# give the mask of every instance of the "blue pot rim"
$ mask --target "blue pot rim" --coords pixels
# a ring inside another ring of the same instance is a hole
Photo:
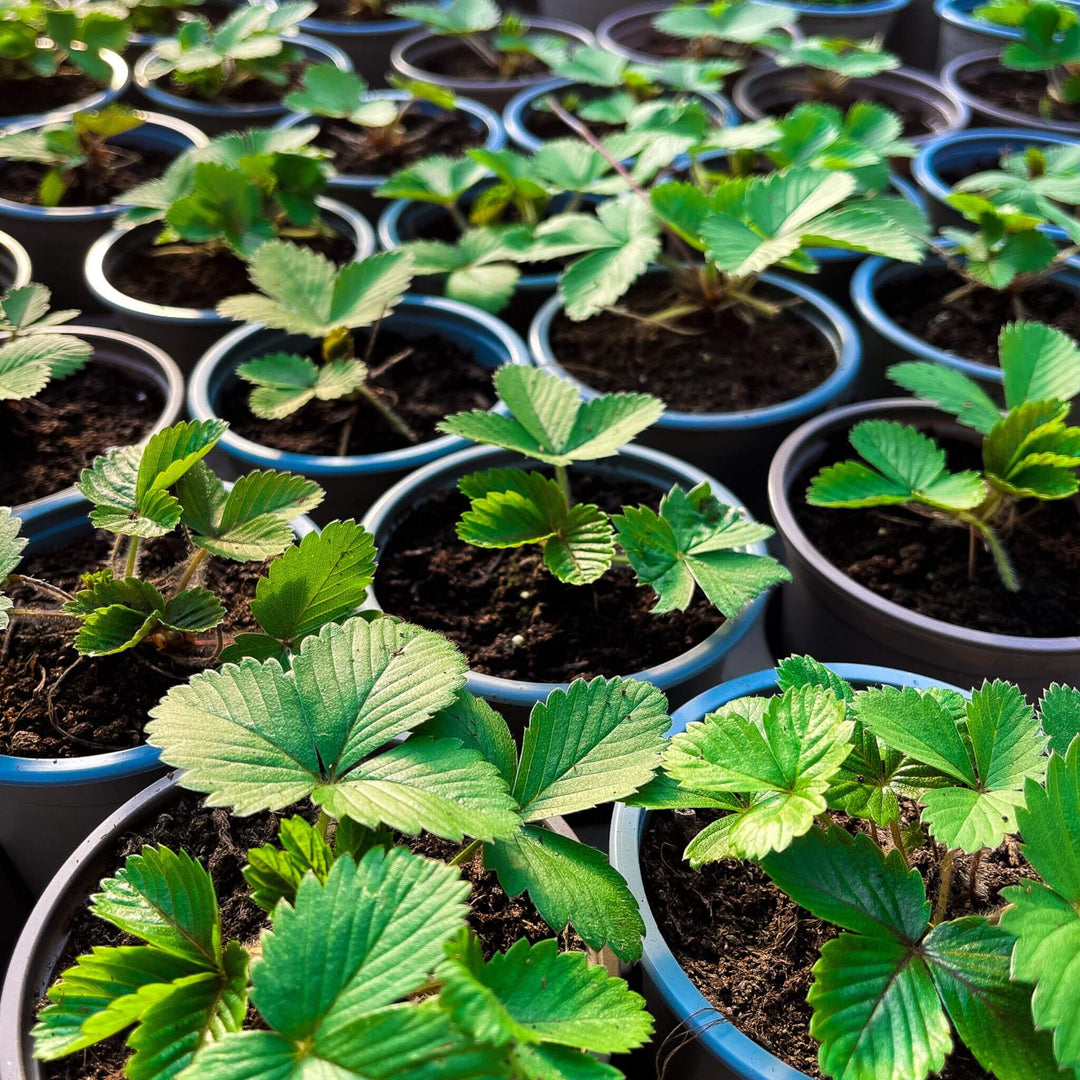
[[[691,679],[731,651],[745,635],[762,614],[769,594],[769,589],[754,599],[734,618],[728,619],[702,642],[670,660],[624,676],[650,682],[664,691]],[[422,490],[446,476],[475,471],[472,464],[513,452],[494,447],[473,445],[433,462],[401,479],[380,496],[363,516],[362,525],[374,536],[397,505],[412,497],[414,490]],[[475,694],[497,704],[526,707],[543,700],[555,689],[565,689],[569,683],[534,682],[496,677],[469,671],[465,688]],[[709,483],[714,494],[730,506],[742,507],[740,499],[724,485],[700,469],[671,455],[632,442],[617,455],[603,461],[634,460],[685,476],[687,484]],[[746,550],[759,555],[767,554],[764,541],[746,545]],[[380,609],[374,586],[369,589],[367,607]]]
[[[146,70],[157,54],[152,47],[137,60],[134,70],[134,82],[139,92],[156,106],[174,113],[200,118],[234,121],[238,129],[251,122],[279,116],[286,110],[281,101],[246,104],[219,104],[181,96],[162,89],[146,75]],[[298,45],[343,71],[353,71],[353,65],[346,53],[333,44],[305,34],[297,34],[284,39],[287,44]]]
[[[101,204],[89,206],[69,206],[47,207],[24,204],[0,197],[0,219],[13,218],[31,221],[90,221],[116,218],[126,208],[121,204]],[[200,129],[181,119],[145,110],[135,110],[143,119],[141,126],[124,133],[138,146],[140,132],[148,128],[155,128],[174,134],[189,145],[183,149],[206,146],[210,140]],[[64,123],[68,118],[54,115],[3,126],[4,135]]]
[[[333,35],[340,38],[361,38],[400,34],[414,30],[421,26],[420,21],[407,19],[390,19],[361,22],[328,19],[324,17],[310,17],[303,20],[299,24],[302,30],[316,36]]]
[[[186,326],[196,323],[226,325],[232,321],[220,315],[213,309],[185,308],[151,303],[128,296],[112,285],[105,272],[104,264],[112,247],[128,233],[140,229],[151,230],[156,223],[141,223],[127,227],[114,227],[96,239],[87,252],[84,264],[84,276],[90,292],[107,308],[163,323],[173,323]],[[369,222],[355,210],[340,201],[319,196],[316,201],[321,211],[335,215],[345,222],[357,242],[356,259],[366,258],[375,251],[375,233]]]
[[[887,278],[904,272],[917,273],[919,268],[940,263],[940,257],[931,254],[918,266],[901,263],[879,256],[871,256],[860,263],[852,276],[850,291],[853,305],[862,319],[880,335],[915,358],[943,365],[985,382],[1003,383],[1003,375],[1000,367],[966,359],[952,352],[930,345],[892,320],[877,303],[875,288]],[[1065,266],[1080,272],[1080,259],[1068,259]],[[1074,286],[1080,294],[1080,280],[1076,280]],[[940,241],[942,247],[952,247],[951,243]],[[1060,280],[1069,281],[1062,275],[1054,275]]]
[[[7,233],[0,230],[0,249],[10,257],[14,267],[14,276],[10,287],[16,287],[30,283],[32,279],[32,264],[29,254],[21,243]]]
[[[656,427],[698,431],[723,431],[742,430],[795,421],[828,408],[849,388],[859,372],[862,361],[862,344],[855,323],[839,306],[816,290],[784,275],[766,273],[761,276],[761,281],[799,297],[830,325],[838,340],[834,345],[837,356],[837,366],[823,382],[803,395],[774,405],[728,413],[693,413],[671,410],[664,413],[657,422]],[[554,316],[562,307],[562,298],[557,294],[541,305],[530,327],[529,344],[537,366],[556,373],[572,382],[586,398],[595,398],[599,393],[569,373],[559,364],[550,347],[549,330]]]
[[[160,751],[144,743],[134,748],[68,758],[30,758],[0,754],[0,785],[24,787],[47,787],[54,784],[67,786],[100,782],[136,775],[159,767]],[[88,516],[91,503],[76,490],[69,489],[27,505],[19,514],[25,536],[30,533],[35,522],[45,526],[37,537],[47,537],[57,530],[66,526],[78,509]],[[315,530],[314,522],[303,516],[291,524],[299,539]],[[64,520],[49,524],[49,519],[57,515]]]
[[[924,143],[912,163],[912,175],[921,190],[937,202],[943,204],[951,190],[937,172],[935,157],[943,150],[969,143],[992,142],[996,141],[1028,144],[1039,143],[1058,145],[1080,145],[1080,137],[1076,138],[1055,132],[1021,128],[986,127],[944,133]],[[1057,227],[1049,227],[1046,231],[1057,238],[1064,238],[1064,231]]]
[[[534,99],[553,91],[580,84],[565,78],[553,78],[524,89],[515,94],[504,107],[502,117],[506,132],[511,141],[527,152],[536,152],[545,142],[530,132],[525,125],[524,118],[525,111]],[[693,96],[702,99],[714,107],[719,112],[721,128],[735,126],[740,120],[738,112],[728,98],[721,94],[694,92]],[[567,137],[572,136],[568,130]]]
[[[487,130],[487,137],[484,143],[484,150],[501,150],[505,144],[506,138],[504,127],[498,113],[483,104],[464,97],[456,97],[454,108],[480,121]],[[373,191],[385,182],[388,176],[380,174],[355,174],[337,172],[328,181],[328,190],[332,192]],[[288,112],[272,126],[277,130],[284,130],[306,123],[320,124],[327,119],[310,113]],[[370,91],[363,96],[367,99],[389,100],[400,101],[409,97],[407,91],[385,89]]]
[[[415,446],[372,454],[343,456],[300,454],[266,447],[227,430],[218,444],[230,454],[252,466],[300,473],[311,478],[356,476],[415,468],[441,458],[467,444],[459,436],[443,435]],[[506,363],[530,366],[528,350],[519,335],[499,319],[470,305],[446,298],[408,293],[384,321],[389,325],[408,316],[410,309],[430,310],[445,313],[486,332],[498,341],[507,354]],[[218,369],[230,362],[230,353],[235,345],[267,329],[261,325],[237,327],[214,344],[199,360],[189,378],[188,409],[192,417],[201,420],[218,418],[211,396],[211,384]]]
[[[411,199],[402,199],[391,201],[379,218],[376,225],[376,233],[379,246],[384,250],[393,250],[401,246],[403,242],[400,235],[399,224],[403,215],[414,206],[421,207],[432,205]],[[548,274],[523,274],[519,277],[515,291],[528,292],[552,292],[556,287],[560,275],[556,272]]]
[[[710,1055],[743,1080],[808,1080],[807,1076],[764,1049],[718,1013],[683,970],[663,938],[650,907],[642,878],[639,857],[640,838],[648,812],[616,803],[610,829],[611,865],[624,877],[638,904],[646,929],[641,966],[679,1022],[683,1023]],[[726,682],[695,697],[673,713],[668,737],[683,731],[689,723],[739,697],[751,695],[776,686],[776,669],[765,669]],[[864,664],[830,663],[825,665],[845,679],[871,684],[904,685],[922,688],[951,686],[944,682],[895,669]]]
[[[933,10],[935,15],[942,21],[969,31],[989,37],[1017,39],[1021,36],[1019,29],[986,22],[976,18],[969,12],[960,8],[956,0],[934,0]],[[1064,3],[1079,6],[1075,0],[1060,0]],[[984,0],[974,0],[974,6],[981,4]]]
[[[800,16],[806,15],[842,18],[856,16],[868,16],[898,12],[909,5],[913,0],[847,0],[833,4],[808,2],[804,0],[757,0],[770,5],[793,8]]]
[[[26,113],[2,118],[0,130],[6,130],[10,126],[26,122],[57,121],[69,118],[76,113],[98,109],[117,101],[130,85],[132,77],[132,72],[126,60],[112,50],[101,50],[101,57],[109,65],[111,72],[108,84],[92,94],[68,105],[40,113]]]

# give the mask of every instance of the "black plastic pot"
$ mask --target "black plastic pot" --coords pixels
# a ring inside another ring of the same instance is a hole
[[[184,381],[182,373],[169,355],[156,346],[119,331],[84,325],[54,327],[49,332],[76,336],[91,343],[93,350],[91,363],[106,366],[113,370],[144,378],[160,392],[164,402],[161,412],[147,434],[173,424],[182,417],[184,409]],[[62,506],[66,500],[78,498],[73,482],[54,493],[14,507],[16,515],[23,516],[28,513],[50,512],[50,508]],[[124,402],[116,401],[115,409],[122,410]]]
[[[157,223],[127,228],[114,228],[99,237],[86,255],[84,270],[87,285],[99,305],[114,311],[122,328],[167,348],[185,373],[190,372],[201,355],[235,324],[212,309],[176,307],[151,303],[128,296],[111,283],[109,273],[124,253],[134,250],[150,250],[160,227]],[[366,220],[350,208],[337,201],[320,197],[317,201],[327,224],[337,232],[353,241],[356,260],[364,259],[375,250],[374,232]]]
[[[14,237],[0,231],[0,294],[10,288],[28,284],[32,278],[32,267],[28,252]]]
[[[535,76],[500,80],[494,79],[477,80],[443,76],[429,69],[427,65],[436,57],[467,47],[456,37],[438,36],[425,29],[417,31],[397,41],[391,49],[390,60],[394,73],[406,79],[415,79],[442,87],[501,111],[514,95],[551,78],[551,73],[547,71]],[[592,33],[573,23],[541,18],[529,18],[524,21],[528,28],[588,45],[595,44]]]
[[[82,908],[102,877],[114,873],[113,853],[118,837],[149,822],[173,805],[181,794],[174,771],[146,787],[99,824],[57,872],[35,906],[19,937],[0,997],[0,1080],[45,1080],[45,1067],[33,1058],[33,1044],[30,1035],[39,1001],[57,975],[73,915]],[[618,974],[618,961],[607,948],[601,952],[589,951],[590,962],[605,967],[612,974]],[[547,828],[569,838],[578,839],[566,820],[554,816],[542,822]]]
[[[368,21],[334,19],[328,8],[333,5],[321,4],[324,11],[302,21],[299,25],[303,31],[334,46],[348,56],[356,71],[372,87],[383,87],[386,82],[389,54],[394,44],[405,35],[418,29],[422,25],[416,20],[390,18]]]
[[[127,90],[131,81],[131,72],[127,62],[117,54],[109,50],[103,50],[100,56],[110,69],[108,80],[102,88],[87,97],[44,113],[36,112],[7,116],[0,116],[0,129],[23,122],[41,120],[47,117],[51,119],[72,115],[78,112],[100,109],[119,100]]]
[[[99,304],[87,288],[82,269],[82,261],[93,242],[109,229],[124,209],[119,205],[41,207],[0,198],[0,225],[27,248],[39,275],[37,280],[50,287],[54,308],[75,307],[84,311],[99,308]],[[111,138],[110,143],[136,150],[153,150],[175,156],[190,148],[205,146],[209,140],[197,127],[172,117],[141,111],[142,126]],[[13,132],[49,126],[50,121],[34,120],[4,129]]]
[[[811,420],[790,435],[775,454],[769,476],[769,497],[773,520],[785,547],[785,561],[795,580],[783,586],[775,654],[808,653],[819,656],[843,656],[854,662],[880,664],[921,672],[964,686],[977,685],[985,678],[1016,681],[1029,697],[1038,698],[1051,682],[1075,682],[1080,668],[1080,637],[1036,638],[989,633],[933,619],[905,609],[851,580],[812,545],[795,518],[792,503],[805,497],[803,490],[793,490],[796,479],[809,467],[833,463],[822,458],[829,438],[847,433],[854,424],[870,418],[916,423],[933,436],[974,441],[976,435],[941,412],[911,399],[888,399],[847,406]],[[837,510],[837,529],[844,528],[843,515],[860,511]]]
[[[966,127],[970,119],[967,105],[955,92],[927,73],[906,68],[900,68],[870,77],[852,80],[852,87],[857,97],[894,107],[906,105],[922,109],[928,133],[911,137],[910,141],[918,144],[936,135]],[[736,109],[748,120],[758,120],[768,116],[785,114],[796,104],[805,98],[806,68],[782,68],[767,61],[748,70],[739,77],[731,92]]]

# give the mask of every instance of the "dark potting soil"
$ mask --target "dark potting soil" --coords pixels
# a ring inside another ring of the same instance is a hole
[[[916,274],[882,285],[875,294],[884,311],[902,327],[929,344],[954,353],[966,359],[994,366],[998,365],[998,339],[1001,329],[1015,319],[1033,319],[1053,326],[1075,338],[1080,336],[1080,304],[1077,291],[1045,279],[1017,293],[981,288],[947,304],[943,298],[965,283],[961,277],[945,267],[926,267]]]
[[[999,65],[989,70],[961,74],[960,82],[965,90],[999,108],[1021,113],[1037,118],[1044,118],[1040,106],[1047,93],[1047,80],[1045,72],[1031,71],[1015,71]],[[1052,101],[1050,120],[1080,124],[1080,104],[1065,104]]]
[[[108,272],[109,282],[124,295],[152,304],[210,310],[223,298],[253,291],[245,261],[225,250],[188,252],[172,250],[169,246],[154,248],[152,244],[153,230],[146,230],[146,244],[119,252]],[[302,241],[304,245],[326,256],[339,265],[351,261],[355,254],[354,241],[335,231],[328,235]]]
[[[127,856],[139,853],[144,845],[161,845],[188,852],[211,873],[220,909],[223,941],[236,940],[247,946],[255,945],[270,922],[268,915],[252,901],[242,872],[250,848],[276,842],[280,819],[299,813],[312,822],[316,815],[312,803],[300,804],[280,814],[262,813],[243,818],[231,817],[225,809],[203,807],[201,796],[183,791],[177,802],[160,813],[151,825],[120,835],[107,865],[119,869]],[[494,873],[484,872],[481,852],[470,863],[461,867],[462,876],[471,883],[469,924],[481,940],[486,958],[506,949],[523,935],[532,943],[554,936],[525,895],[510,899],[501,888]],[[126,1032],[79,1053],[44,1066],[47,1080],[123,1080],[123,1068],[131,1052],[124,1046]],[[71,920],[69,937],[54,972],[57,976],[80,956],[98,945],[115,946],[143,943],[92,915],[86,905],[78,909]],[[418,854],[446,861],[461,847],[425,833],[415,837],[401,837],[399,841]],[[585,944],[572,929],[557,935],[563,950],[583,950]],[[254,1009],[248,1011],[249,1024],[258,1022]]]
[[[500,55],[500,59],[509,66],[507,74],[501,75],[468,45],[459,41],[448,41],[446,47],[434,52],[423,60],[423,66],[426,71],[446,78],[467,80],[498,84],[509,79],[543,78],[550,70],[549,66],[537,57],[525,53]]]
[[[170,76],[163,79],[163,90],[180,98],[203,101],[210,100],[219,105],[241,105],[274,103],[281,101],[286,94],[301,87],[305,70],[314,63],[320,60],[300,60],[284,65],[285,82],[278,84],[259,78],[251,78],[228,90],[208,99],[194,86],[180,83]],[[243,127],[243,121],[238,118],[237,127]]]
[[[706,639],[725,620],[699,593],[686,611],[656,615],[649,613],[656,599],[653,589],[640,587],[629,567],[615,566],[591,586],[561,584],[543,565],[539,547],[491,551],[466,544],[457,537],[454,525],[469,503],[456,491],[440,492],[414,506],[386,543],[380,557],[378,597],[383,610],[444,634],[464,651],[473,671],[504,678],[551,682],[569,681],[579,676],[622,675],[670,660]],[[615,513],[625,505],[659,505],[660,489],[638,481],[610,482],[576,469],[571,476],[575,498]]]
[[[398,414],[422,442],[437,437],[436,424],[448,414],[469,409],[490,409],[495,402],[491,371],[477,362],[472,352],[436,334],[411,341],[385,329],[379,331],[369,364],[373,373],[368,382]],[[313,401],[281,420],[263,420],[252,413],[248,404],[252,385],[234,378],[222,393],[219,410],[238,435],[274,448],[298,453],[340,455],[341,441],[352,420],[344,452],[349,455],[377,453],[413,445],[366,401]],[[356,355],[363,357],[368,334],[363,331],[355,333]]]
[[[92,169],[85,164],[69,173],[71,182],[58,205],[66,207],[84,207],[108,205],[117,196],[145,181],[160,178],[174,155],[151,149],[137,150],[116,146],[113,158],[114,166],[106,170]],[[31,206],[39,205],[38,188],[49,167],[33,162],[0,160],[0,197]]]
[[[0,101],[0,116],[18,116],[24,114],[42,114],[74,103],[99,92],[103,86],[70,64],[64,62],[55,74],[24,79],[11,79],[4,81]]]
[[[148,712],[170,688],[208,665],[210,650],[201,648],[198,656],[170,656],[143,646],[114,656],[83,659],[71,669],[78,657],[71,645],[78,623],[66,619],[14,619],[0,639],[0,753],[26,757],[74,757],[141,745]],[[16,571],[71,591],[77,590],[81,573],[107,565],[114,537],[100,531],[46,553],[25,558]],[[226,636],[257,628],[248,608],[258,578],[265,570],[265,563],[236,563],[211,558],[196,575],[196,580],[219,595],[228,613],[222,628]],[[180,536],[168,536],[143,542],[138,574],[162,588],[190,551]],[[9,590],[17,605],[58,610],[60,602],[30,587],[19,585]],[[48,699],[51,692],[57,727],[50,720]]]
[[[631,35],[632,39],[618,43],[637,52],[661,58],[713,59],[718,58],[740,60],[746,64],[763,57],[762,53],[739,43],[702,39],[691,39],[670,35],[650,26]]]
[[[644,391],[662,398],[671,410],[697,413],[730,412],[767,406],[797,398],[823,383],[837,367],[833,348],[819,330],[790,307],[771,318],[759,317],[750,326],[732,310],[701,313],[682,320],[679,327],[696,331],[690,336],[612,312],[603,312],[582,322],[571,322],[561,310],[552,321],[550,335],[552,351],[560,364],[586,384],[600,391]],[[663,309],[674,297],[658,295],[655,281],[643,280],[633,287],[619,304],[641,315]]]
[[[649,901],[663,938],[688,976],[710,1003],[745,1034],[791,1066],[817,1079],[823,1076],[817,1065],[817,1042],[808,1034],[812,1011],[805,998],[813,980],[812,968],[824,944],[839,933],[838,929],[814,917],[784,896],[755,863],[726,860],[694,870],[681,858],[688,842],[707,824],[721,815],[715,812],[675,811],[651,813],[641,847],[641,867]],[[1035,877],[1023,858],[1015,838],[1008,838],[1004,845],[983,857],[974,898],[968,892],[969,856],[956,858],[948,917],[986,913],[1001,906],[1000,889],[1017,883],[1021,876]],[[988,1080],[988,1075],[955,1038],[957,1047],[938,1076],[943,1080]],[[912,863],[925,869],[930,896],[937,895],[937,874],[928,848],[922,847],[912,855]],[[679,1076],[678,1053],[670,1061],[669,1074]]]
[[[112,447],[134,444],[144,436],[164,409],[164,397],[155,383],[119,368],[91,361],[80,371],[64,379],[54,380],[34,398],[0,402],[0,505],[16,505],[54,493],[75,482],[81,470],[91,464],[94,457]]]
[[[458,108],[430,114],[407,111],[400,125],[401,131],[393,140],[378,139],[372,131],[341,121],[323,120],[315,144],[333,153],[336,171],[344,175],[352,174],[386,176],[435,153],[458,157],[467,149],[483,145],[487,133],[466,113]]]
[[[1059,637],[1080,634],[1080,502],[1077,498],[1043,503],[1025,500],[1011,530],[1000,530],[1003,541],[1012,558],[1022,588],[1012,593],[1003,586],[989,554],[979,546],[974,581],[968,579],[968,531],[932,522],[898,506],[854,510],[811,507],[802,496],[820,466],[857,457],[844,436],[836,436],[825,447],[816,465],[800,475],[792,486],[792,509],[799,524],[822,555],[856,582],[911,611],[973,630],[1027,637]],[[938,439],[946,451],[949,469],[978,468],[976,448]]]

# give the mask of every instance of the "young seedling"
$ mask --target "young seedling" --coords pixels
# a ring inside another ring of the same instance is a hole
[[[306,2],[290,2],[273,6],[240,6],[215,28],[204,17],[197,17],[181,27],[175,36],[156,42],[147,73],[148,79],[157,80],[167,77],[176,85],[204,100],[227,99],[246,83],[257,80],[282,89],[288,84],[291,69],[302,62],[303,54],[299,47],[288,42],[288,37],[302,20],[314,13],[317,4]]]
[[[1041,781],[1047,768],[1040,720],[1015,685],[989,680],[968,696],[949,689],[874,688],[858,691],[810,658],[796,656],[779,665],[777,696],[736,700],[672,738],[664,758],[664,780],[639,794],[637,805],[729,810],[692,840],[685,854],[694,866],[721,859],[754,859],[782,892],[810,913],[844,931],[823,946],[808,997],[813,1013],[809,1032],[820,1043],[819,1066],[826,1077],[920,1080],[943,1069],[956,1035],[982,1067],[1000,1080],[1053,1078],[1076,1060],[1065,1048],[1078,998],[1074,987],[1040,1005],[1023,964],[1051,930],[1047,921],[1032,929],[1027,956],[1004,917],[973,915],[949,920],[954,864],[962,852],[968,856],[970,896],[976,895],[980,860],[1021,825],[1028,835],[1050,840],[1059,868],[1063,850],[1080,838],[1048,823],[1068,820],[1046,815],[1043,835],[1029,825],[1040,812]],[[1055,755],[1046,791],[1056,800],[1067,768]],[[841,811],[869,822],[869,832],[836,824],[831,814]],[[900,828],[900,799],[916,811],[922,827]],[[1039,907],[1040,897],[1014,917],[1018,926]],[[1009,892],[1023,904],[1033,892],[1027,883]],[[1076,956],[1075,941],[1054,959],[1058,965]],[[1075,770],[1072,789],[1058,805],[1075,807]],[[1039,1029],[1057,1025],[1060,1046]],[[1050,700],[1043,702],[1044,726],[1055,710]],[[927,896],[927,882],[938,883],[933,906]],[[1060,896],[1048,900],[1049,908],[1069,907]],[[877,826],[888,825],[890,840],[881,841]],[[915,859],[914,844],[929,850]]]
[[[310,143],[319,131],[316,125],[306,125],[283,131],[256,128],[215,138],[207,147],[190,149],[174,159],[162,177],[134,187],[116,200],[128,208],[121,220],[124,225],[164,222],[155,242],[160,258],[180,252],[211,257],[224,249],[246,259],[262,244],[272,238],[315,239],[328,234],[328,227],[321,220],[317,200],[333,171],[326,153]]]
[[[106,50],[122,54],[128,42],[129,28],[125,13],[114,4],[90,1],[76,6],[52,6],[33,0],[4,0],[0,5],[0,84],[18,80],[52,77],[66,66],[77,69],[99,83],[108,83],[113,71],[101,53]]]
[[[550,69],[567,55],[567,44],[560,35],[529,31],[527,24],[516,15],[502,13],[494,0],[451,0],[447,4],[419,2],[394,3],[390,9],[394,16],[420,21],[432,34],[458,38],[490,69],[492,78],[502,80],[517,78],[524,68],[536,60]]]
[[[348,399],[356,405],[341,434],[340,453],[345,454],[354,420],[362,403],[376,410],[401,436],[413,443],[418,437],[375,388],[368,385],[369,363],[381,319],[395,307],[409,286],[412,272],[410,255],[401,251],[384,252],[338,269],[323,255],[284,241],[268,241],[250,259],[249,275],[259,292],[228,298],[217,305],[220,315],[318,339],[318,360],[297,353],[277,352],[240,364],[236,374],[254,385],[249,401],[253,414],[266,419],[280,419],[297,411],[310,401]],[[356,356],[353,330],[371,326],[363,359]]]
[[[999,337],[999,357],[1004,379],[1004,412],[977,383],[954,369],[916,361],[890,367],[889,378],[981,434],[983,471],[948,472],[945,453],[930,436],[896,421],[872,420],[855,425],[848,438],[862,458],[824,467],[811,481],[806,500],[814,506],[848,508],[900,505],[937,523],[968,529],[971,537],[969,573],[974,581],[978,540],[991,552],[1003,585],[1013,592],[1021,587],[1005,544],[1015,520],[1017,504],[1023,500],[1049,501],[1071,497],[1080,487],[1075,469],[1080,468],[1080,428],[1069,426],[1070,401],[1080,393],[1080,351],[1069,336],[1040,323],[1009,323]]]
[[[1051,120],[1060,106],[1071,106],[1080,103],[1080,23],[1074,6],[1050,0],[1000,0],[977,9],[975,15],[987,22],[1018,28],[1022,39],[1006,45],[1000,54],[1003,67],[1022,72],[1045,72],[1047,80],[1047,90],[1039,106],[1040,116]]]
[[[10,289],[0,297],[0,391],[0,401],[19,402],[34,397],[54,379],[62,379],[82,369],[92,355],[93,350],[91,344],[72,335],[47,333],[49,328],[69,321],[80,313],[75,310],[49,311],[51,292],[45,285],[34,283]]]
[[[545,567],[561,581],[575,585],[589,585],[616,564],[631,566],[640,584],[651,586],[657,595],[655,612],[687,609],[697,588],[729,619],[760,593],[790,576],[774,559],[736,550],[771,535],[770,527],[744,519],[738,510],[720,503],[705,482],[688,491],[676,484],[660,501],[659,514],[646,506],[628,507],[612,518],[596,505],[574,502],[568,466],[611,456],[662,415],[663,402],[647,394],[604,394],[584,403],[572,383],[537,369],[505,367],[496,372],[495,389],[510,415],[472,411],[451,416],[440,425],[441,430],[483,444],[502,447],[553,468],[554,476],[512,468],[498,468],[463,477],[458,486],[471,503],[458,525],[458,536],[467,543],[487,548],[516,548],[536,543],[542,547]]]
[[[58,207],[79,173],[86,177],[87,185],[93,188],[105,187],[116,170],[137,159],[137,154],[108,140],[142,125],[144,119],[135,110],[119,105],[111,105],[102,110],[78,113],[72,118],[24,131],[0,134],[0,159],[32,162],[48,166],[38,186],[37,198],[40,206]]]
[[[875,39],[858,41],[836,38],[811,37],[796,41],[790,41],[777,51],[774,60],[780,67],[805,69],[807,77],[806,91],[811,95],[829,100],[845,94],[852,79],[869,78],[900,66],[900,58],[883,50],[881,42]]]
[[[708,4],[676,3],[651,20],[654,28],[670,36],[687,40],[687,56],[698,59],[720,56],[734,61],[743,67],[760,49],[780,49],[791,40],[787,30],[797,19],[795,11],[777,4],[765,4],[735,0],[716,0]]]

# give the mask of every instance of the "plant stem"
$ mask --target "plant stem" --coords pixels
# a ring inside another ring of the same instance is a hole
[[[71,615],[58,610],[50,609],[41,609],[17,607],[8,608],[8,613],[11,618],[55,618],[74,619],[78,616]]]
[[[820,827],[827,831],[835,823],[827,809],[817,816],[817,822]]]
[[[419,441],[417,436],[407,424],[366,385],[362,385],[359,389],[361,394],[384,418],[394,429],[411,443],[415,443]]]
[[[969,899],[973,901],[975,897],[976,888],[978,883],[978,873],[983,855],[985,849],[980,848],[972,857],[970,862],[968,878],[968,885]]]
[[[206,549],[200,548],[191,557],[178,582],[173,595],[177,595],[184,591],[192,579],[195,573],[206,557],[208,553]]]
[[[13,584],[21,584],[55,597],[66,602],[73,600],[73,595],[65,590],[35,577],[19,574],[10,574],[7,580]]]
[[[135,577],[136,564],[140,543],[140,537],[132,537],[129,546],[127,556],[125,571],[125,578]]]
[[[899,852],[903,860],[906,868],[910,866],[908,857],[902,836],[898,821],[892,821],[889,826],[891,838],[894,846]]]
[[[950,897],[953,872],[954,854],[953,849],[948,849],[939,866],[940,879],[938,891],[933,911],[932,923],[936,925],[941,922],[947,911]]]
[[[470,223],[455,202],[444,204],[455,224],[462,233],[469,231],[471,227]]]
[[[468,844],[449,861],[448,865],[457,866],[467,864],[474,854],[483,844],[483,840],[475,839]]]
[[[566,501],[568,506],[573,506],[573,498],[569,480],[568,471],[566,466],[557,465],[555,468],[555,475],[556,481]]]

